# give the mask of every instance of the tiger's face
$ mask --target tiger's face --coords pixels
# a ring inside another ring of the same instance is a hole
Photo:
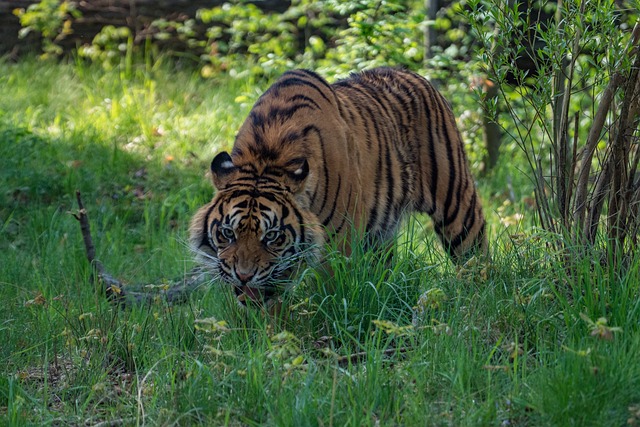
[[[232,285],[240,301],[246,303],[248,299],[260,303],[276,295],[285,285],[303,249],[298,237],[300,233],[299,226],[293,219],[289,210],[285,205],[276,203],[259,194],[230,198],[229,194],[221,195],[219,202],[219,211],[224,214],[212,216],[208,233],[209,244],[215,251],[217,271],[222,279]]]
[[[303,262],[318,255],[321,235],[309,213],[299,207],[294,194],[286,183],[267,174],[258,175],[252,170],[243,171],[232,163],[227,153],[221,153],[212,163],[212,172],[218,192],[212,201],[198,211],[191,224],[191,242],[202,263],[217,277],[232,285],[239,302],[245,305],[249,302],[261,305],[282,292],[291,282],[290,278]],[[302,169],[299,174],[306,172]]]

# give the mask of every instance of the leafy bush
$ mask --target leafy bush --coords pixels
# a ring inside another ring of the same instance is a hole
[[[23,38],[33,31],[39,32],[43,38],[43,48],[45,56],[58,55],[62,53],[62,48],[56,43],[71,33],[71,26],[73,19],[78,18],[80,15],[73,3],[67,1],[53,0],[42,0],[38,3],[35,3],[29,6],[26,10],[22,8],[16,9],[12,12],[20,19],[21,26],[23,27],[18,35]]]
[[[414,69],[420,66],[423,58],[422,31],[424,12],[418,1],[395,0],[383,2],[371,0],[357,2],[294,0],[290,8],[283,14],[268,13],[253,5],[239,2],[199,11],[198,18],[211,26],[208,30],[207,53],[201,57],[205,62],[205,73],[227,70],[245,69],[247,62],[255,65],[248,70],[253,76],[269,76],[280,73],[285,69],[301,66],[326,70],[329,74],[340,73],[380,65],[403,65]]]
[[[82,46],[77,50],[80,57],[88,58],[93,61],[101,63],[105,69],[110,69],[121,62],[122,58],[131,53],[132,43],[132,31],[127,27],[115,27],[111,25],[106,25],[94,38],[91,45],[86,45]]]
[[[425,25],[440,25],[452,39],[460,39],[461,31],[453,26],[451,16],[442,15],[435,23],[426,23],[423,3],[415,0],[377,0],[316,2],[309,0],[293,0],[290,7],[283,13],[272,13],[244,1],[235,1],[211,9],[200,9],[195,17],[180,20],[158,19],[148,28],[136,31],[129,27],[105,26],[94,38],[91,44],[82,46],[78,50],[80,56],[103,63],[108,69],[140,47],[141,41],[143,51],[160,44],[176,56],[194,58],[202,68],[204,77],[223,72],[238,73],[247,69],[247,63],[254,65],[247,72],[256,77],[268,77],[295,66],[322,68],[332,74],[379,65],[402,65],[414,69],[421,67],[424,59],[423,33]],[[44,0],[16,13],[20,16],[24,34],[37,31],[45,37],[47,53],[59,55],[63,49],[57,43],[72,32],[72,22],[81,15],[72,3],[58,0]],[[450,64],[440,54],[440,64]],[[180,42],[172,45],[168,40]]]
[[[499,87],[500,97],[491,100],[485,99],[485,107],[494,118],[498,112],[498,100],[504,107],[511,122],[502,121],[506,133],[521,147],[530,167],[530,176],[536,187],[536,200],[541,226],[560,238],[554,244],[566,255],[583,254],[572,249],[596,245],[599,236],[605,237],[605,247],[617,260],[619,255],[634,253],[638,243],[640,194],[636,174],[640,157],[637,132],[640,90],[638,71],[640,64],[640,24],[632,32],[628,31],[628,22],[638,18],[632,14],[623,16],[616,5],[610,1],[557,3],[545,2],[537,7],[555,12],[555,18],[534,22],[531,17],[536,16],[533,7],[524,3],[510,6],[495,0],[471,0],[469,19],[480,45],[479,54],[488,74]],[[513,64],[525,57],[535,65],[531,72],[517,69]],[[601,225],[605,226],[604,234],[597,234]]]

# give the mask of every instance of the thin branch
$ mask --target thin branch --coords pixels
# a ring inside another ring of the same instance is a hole
[[[574,220],[577,227],[577,232],[580,233],[586,212],[586,202],[588,194],[587,190],[592,164],[592,159],[600,139],[606,118],[609,113],[613,99],[618,88],[624,80],[620,74],[615,74],[611,76],[609,83],[605,89],[599,102],[599,106],[592,123],[585,146],[582,152],[576,190],[576,197],[574,203]]]
[[[79,221],[87,259],[90,265],[94,271],[91,276],[93,282],[97,273],[97,278],[104,284],[107,297],[112,301],[120,303],[123,296],[122,290],[125,285],[113,276],[105,271],[103,264],[95,258],[96,251],[91,234],[89,221],[86,209],[83,204],[80,191],[76,191],[76,197],[79,210],[72,215]]]
[[[567,199],[568,203],[567,209],[569,208],[570,201],[574,195],[574,186],[577,161],[577,154],[579,142],[579,115],[577,111],[574,116],[574,127],[573,134],[574,132],[573,144],[573,148],[571,160],[571,166],[569,169],[569,174],[568,183],[569,181],[568,195]],[[567,223],[568,221],[569,211],[567,210],[567,219]]]
[[[361,362],[372,354],[369,352],[364,351],[344,356],[341,356],[336,359],[337,364],[342,367]],[[407,347],[401,347],[399,348],[393,348],[385,349],[382,353],[383,356],[390,356],[398,353],[403,354],[407,352],[411,348]]]
[[[586,227],[587,241],[594,245],[597,234],[597,230],[605,199],[608,192],[611,178],[610,167],[609,161],[607,160],[597,177],[596,180],[589,209],[589,214],[587,218],[587,229]]]
[[[129,290],[127,285],[106,271],[103,264],[95,257],[96,252],[90,229],[90,225],[86,209],[82,201],[80,192],[76,190],[76,197],[79,210],[72,215],[79,221],[87,259],[94,271],[91,276],[92,283],[98,281],[102,283],[108,300],[118,305],[127,306],[134,304],[149,304],[161,300],[171,304],[182,303],[187,301],[190,294],[198,287],[209,282],[206,273],[198,267],[192,269],[180,279],[168,282],[165,289],[158,292],[139,292]]]

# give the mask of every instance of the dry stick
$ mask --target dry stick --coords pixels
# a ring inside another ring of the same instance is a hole
[[[72,215],[79,221],[87,258],[88,261],[93,270],[91,278],[94,282],[96,273],[98,279],[104,284],[107,297],[110,300],[117,303],[124,303],[124,296],[123,283],[105,271],[104,267],[101,262],[95,259],[95,248],[90,230],[90,226],[87,213],[82,201],[80,192],[76,190],[76,197],[79,210]]]
[[[372,353],[368,352],[358,352],[350,355],[342,356],[337,358],[336,361],[339,366],[346,366],[360,362]],[[411,348],[407,347],[401,347],[399,348],[393,348],[385,349],[382,353],[383,356],[389,356],[398,353],[403,354],[407,352]]]
[[[206,282],[206,276],[202,270],[198,268],[191,269],[180,281],[172,281],[167,289],[159,293],[143,292],[134,292],[127,289],[124,283],[105,271],[103,264],[95,258],[95,248],[91,234],[87,212],[83,204],[80,192],[76,190],[76,197],[79,210],[72,215],[79,221],[87,259],[94,270],[92,281],[97,279],[103,283],[107,298],[114,303],[125,306],[133,304],[147,304],[156,301],[159,297],[169,303],[177,303],[186,302],[190,293],[198,287]]]

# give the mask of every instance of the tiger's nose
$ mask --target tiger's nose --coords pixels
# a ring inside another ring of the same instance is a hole
[[[254,272],[244,273],[241,272],[236,269],[235,272],[236,276],[243,284],[248,282],[253,278],[255,274]]]

